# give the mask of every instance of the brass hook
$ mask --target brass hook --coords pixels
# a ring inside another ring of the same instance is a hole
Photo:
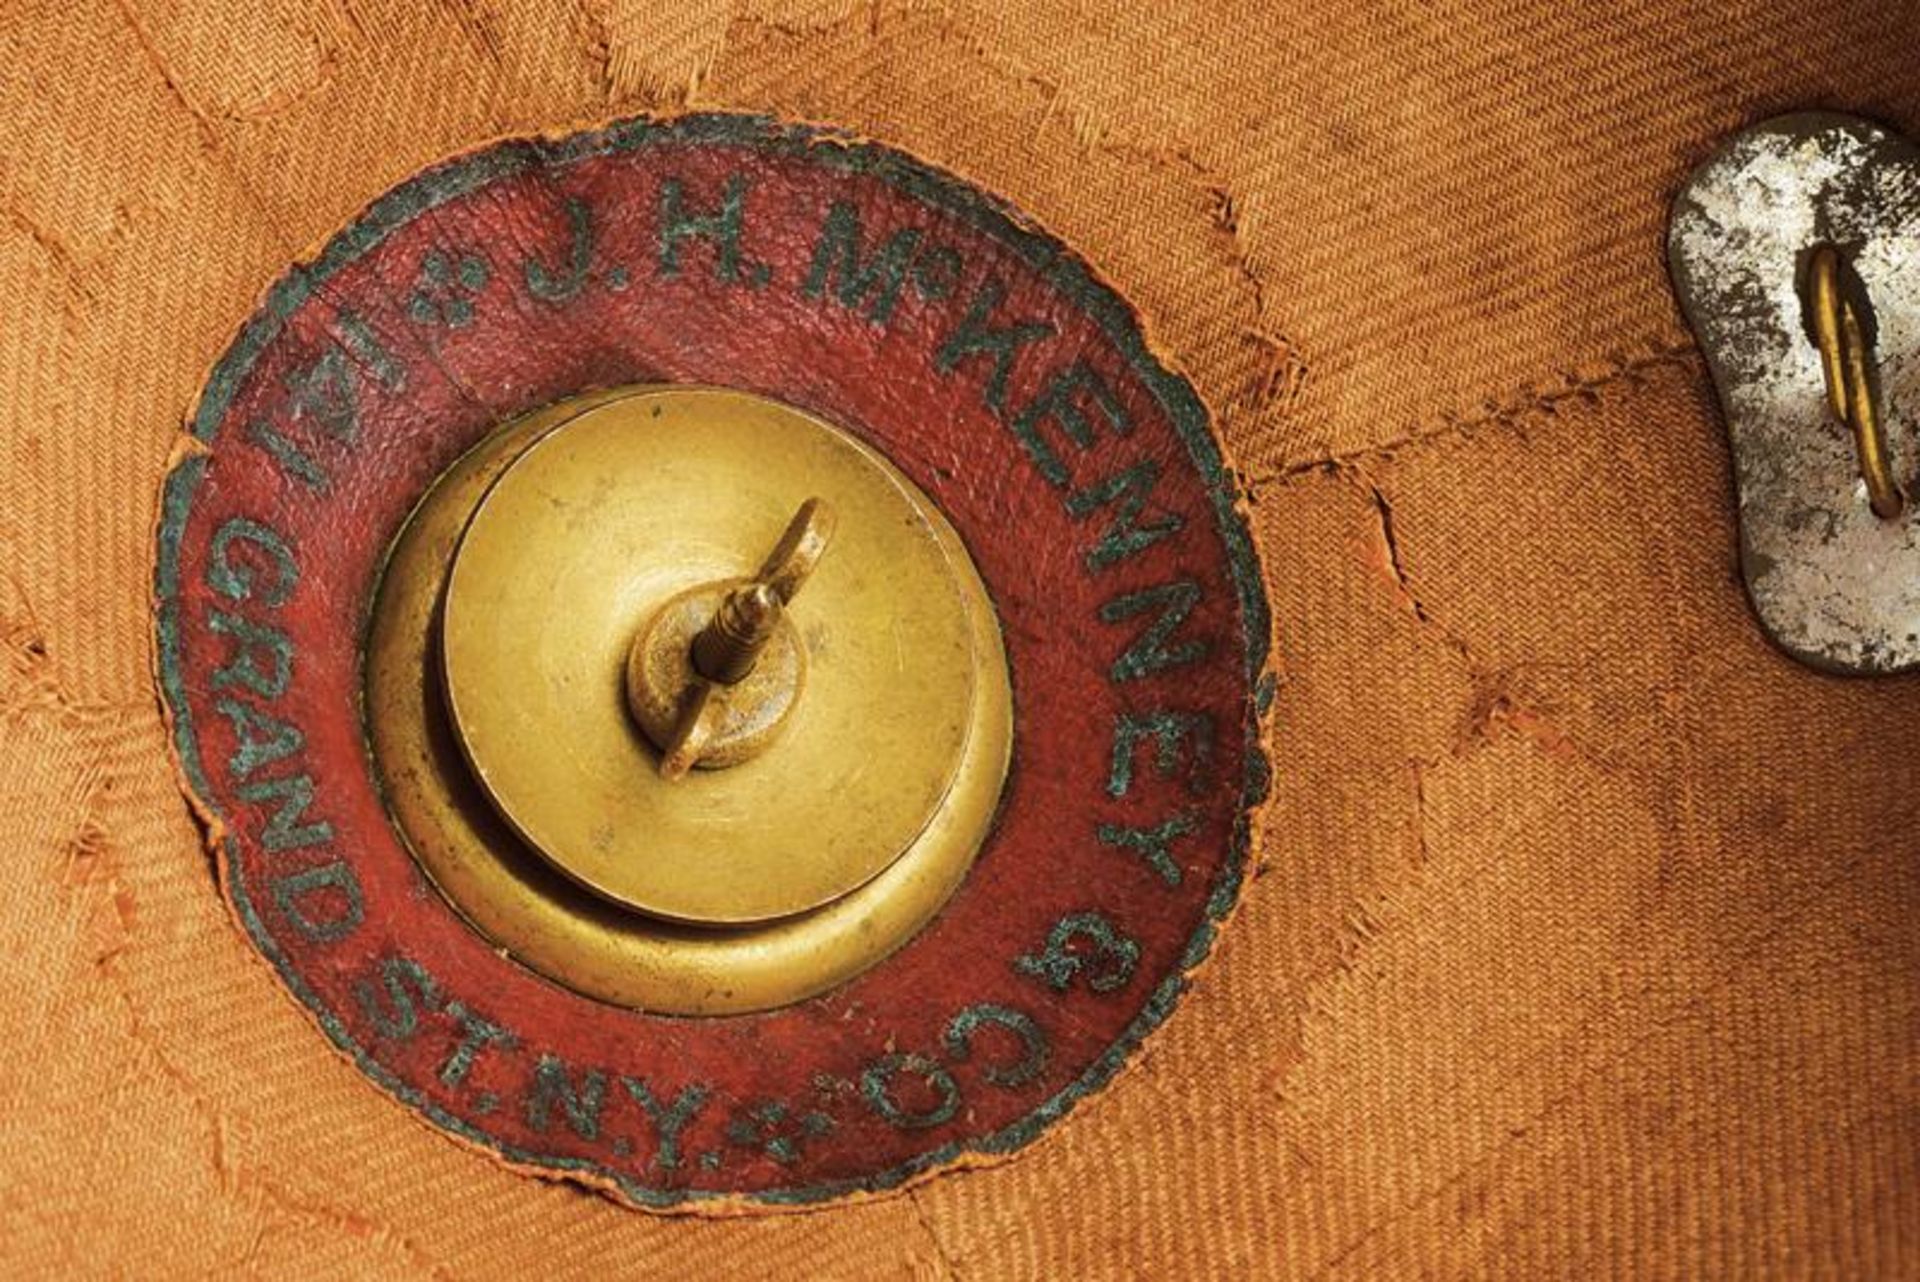
[[[712,617],[690,643],[692,682],[684,697],[679,716],[662,747],[659,772],[667,780],[681,779],[698,763],[730,712],[722,691],[744,682],[777,630],[786,607],[820,561],[837,525],[837,513],[825,499],[812,497],[803,503],[755,578],[732,589],[723,598]],[[646,645],[646,633],[636,645]]]
[[[1859,468],[1873,512],[1883,519],[1894,519],[1904,512],[1906,498],[1893,475],[1876,395],[1869,373],[1867,344],[1856,303],[1841,290],[1842,259],[1837,247],[1822,243],[1810,254],[1808,282],[1812,329],[1821,357],[1829,405],[1835,417],[1850,427],[1854,437]]]

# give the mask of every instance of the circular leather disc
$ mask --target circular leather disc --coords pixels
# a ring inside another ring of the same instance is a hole
[[[637,1204],[787,1206],[898,1186],[922,1173],[1015,1151],[1112,1078],[1176,1002],[1239,892],[1251,809],[1265,789],[1258,739],[1269,630],[1257,565],[1203,406],[1146,345],[1133,312],[1070,251],[985,195],[896,151],[740,116],[692,116],[487,149],[422,174],[385,197],[275,287],[212,374],[192,427],[201,444],[170,476],[157,570],[160,671],[185,779],[221,841],[222,883],[238,920],[334,1045],[409,1109],[511,1163],[597,1185]],[[967,544],[1001,621],[1015,704],[1013,759],[994,828],[969,875],[937,917],[885,963],[808,1002],[756,1015],[669,1019],[602,1004],[540,978],[491,945],[435,892],[395,832],[363,743],[363,633],[387,548],[433,480],[503,421],[586,389],[636,383],[715,384],[767,396],[843,427],[885,456],[933,501]]]

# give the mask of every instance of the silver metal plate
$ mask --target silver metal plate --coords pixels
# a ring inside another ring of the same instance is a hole
[[[1920,665],[1920,523],[1910,502],[1905,516],[1883,521],[1870,510],[1850,431],[1828,409],[1819,351],[1808,334],[1799,284],[1808,252],[1822,241],[1838,245],[1865,287],[1877,331],[1875,347],[1883,418],[1896,475],[1911,495],[1920,454],[1915,422],[1920,409],[1920,150],[1871,122],[1834,114],[1810,113],[1777,118],[1737,135],[1695,171],[1676,199],[1669,232],[1670,264],[1682,306],[1707,357],[1729,428],[1738,489],[1743,573],[1764,629],[1782,649],[1810,664],[1839,673],[1888,674]]]

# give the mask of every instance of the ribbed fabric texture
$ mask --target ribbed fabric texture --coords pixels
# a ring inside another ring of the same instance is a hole
[[[8,861],[0,933],[0,1272],[21,1277],[1261,1278],[1920,1277],[1920,682],[1821,678],[1768,649],[1741,595],[1725,434],[1663,270],[1663,224],[1675,188],[1724,133],[1786,108],[1836,106],[1920,130],[1920,10],[1907,1],[1296,0],[1283,4],[508,0],[17,0],[0,17],[0,848]],[[337,1058],[229,922],[172,771],[150,670],[149,582],[159,482],[205,374],[269,282],[373,198],[434,159],[499,136],[689,106],[747,109],[840,125],[906,148],[1006,197],[1075,246],[1142,309],[1158,343],[1207,398],[1251,497],[1273,601],[1281,676],[1272,745],[1277,787],[1243,905],[1190,997],[1133,1070],[1014,1161],[861,1204],[755,1220],[662,1219],[512,1173],[424,1128]]]

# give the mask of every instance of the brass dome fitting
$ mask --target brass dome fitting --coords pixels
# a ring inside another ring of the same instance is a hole
[[[995,613],[962,542],[924,493],[863,441],[796,409],[739,392],[685,387],[599,391],[510,422],[438,479],[394,542],[375,602],[366,664],[366,730],[391,814],[423,870],[452,905],[497,947],[539,973],[600,1000],[665,1014],[718,1015],[766,1010],[802,1000],[864,972],[911,938],[958,889],[993,822],[1012,747],[1011,691]],[[743,554],[759,538],[775,545],[756,572]]]

